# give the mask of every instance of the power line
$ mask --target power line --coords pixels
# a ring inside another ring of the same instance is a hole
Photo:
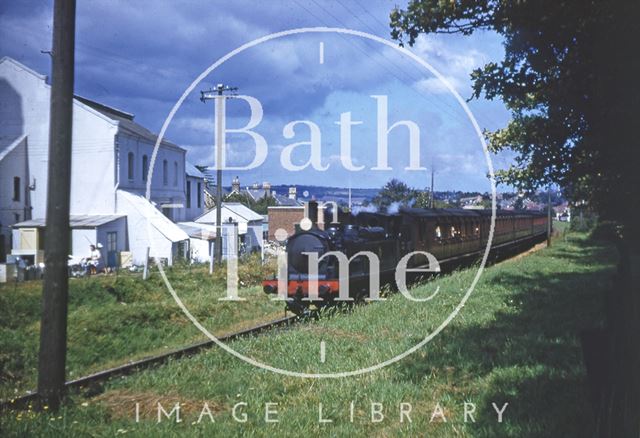
[[[390,70],[387,66],[377,59],[373,57],[359,46],[354,43],[340,34],[339,36],[345,41],[353,47],[354,47],[385,70],[399,81],[411,87],[412,84],[408,83],[406,79],[400,78],[394,71]],[[445,103],[437,100],[431,100],[423,93],[418,90],[415,93],[432,106],[435,106],[451,117],[458,120],[466,123],[466,119],[462,118],[459,114],[450,112],[443,108],[442,103],[454,111],[458,111]],[[348,26],[337,17],[313,0],[312,2],[339,23],[343,27],[347,28]],[[296,0],[294,0],[297,4],[320,22],[326,25],[326,22],[319,17],[314,13]],[[384,52],[380,52],[382,56],[389,60],[392,66],[398,69],[407,76],[408,76],[410,81],[414,80],[389,59]]]
[[[373,31],[374,35],[376,33],[375,29],[367,23],[366,23],[340,0],[337,0],[344,9],[355,18],[362,23],[368,28]],[[388,25],[386,25],[382,22],[361,4],[357,1],[354,2],[368,15],[373,18],[376,22],[380,24],[382,28],[387,29]],[[492,118],[483,113],[479,114],[473,114],[478,119],[484,119],[484,124],[490,123],[498,127],[500,124],[495,122]],[[454,109],[445,102],[441,102],[450,108]]]

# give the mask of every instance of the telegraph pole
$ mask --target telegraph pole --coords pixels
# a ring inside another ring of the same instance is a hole
[[[222,193],[222,166],[225,144],[225,123],[226,119],[225,114],[225,101],[232,96],[224,95],[224,93],[229,91],[233,92],[237,90],[237,87],[232,87],[222,84],[218,84],[215,89],[211,89],[206,91],[201,91],[201,100],[203,103],[209,100],[215,100],[215,121],[216,130],[215,134],[216,154],[216,218],[215,255],[215,262],[220,265],[222,261],[222,220],[221,215]]]
[[[547,217],[548,221],[547,232],[547,246],[550,247],[551,245],[552,222],[551,205],[551,198],[550,185],[548,188],[547,199],[548,203],[547,208]]]
[[[434,170],[432,166],[431,173],[431,189],[430,204],[430,208],[434,209]]]
[[[68,261],[70,234],[69,216],[71,173],[72,114],[74,79],[75,0],[56,0],[54,4],[53,31],[52,78],[50,101],[49,153],[47,203],[45,239],[45,259],[46,269],[44,275],[38,374],[38,393],[42,404],[47,405],[53,410],[58,410],[64,391],[67,329],[68,277]]]

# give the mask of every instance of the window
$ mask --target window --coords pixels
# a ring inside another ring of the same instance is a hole
[[[147,181],[149,167],[148,166],[148,159],[147,155],[143,155],[142,162],[142,177],[143,181]]]
[[[129,152],[128,155],[128,179],[133,181],[134,177],[134,156],[133,152]]]
[[[176,187],[177,187],[178,183],[178,163],[176,162],[174,162],[174,173],[173,186]]]
[[[201,208],[202,204],[202,185],[199,181],[197,184],[197,208]]]
[[[16,201],[20,201],[21,195],[20,197],[21,192],[20,187],[20,177],[14,177],[13,182],[13,200]]]
[[[107,238],[106,244],[107,256],[107,260],[106,260],[108,268],[115,268],[117,265],[117,232],[107,232],[106,238]]]
[[[164,160],[163,163],[163,185],[168,185],[168,164],[167,160]]]
[[[117,232],[107,232],[107,252],[112,252],[117,251]]]
[[[191,181],[187,181],[186,184],[186,208],[191,208]]]

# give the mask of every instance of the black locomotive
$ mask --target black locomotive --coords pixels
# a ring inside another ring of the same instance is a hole
[[[353,256],[363,251],[375,254],[379,262],[379,287],[394,281],[397,264],[404,256],[415,251],[428,252],[434,256],[441,267],[450,267],[481,256],[485,250],[490,233],[491,211],[487,210],[402,208],[395,214],[361,212],[356,215],[339,213],[337,223],[331,223],[332,213],[324,214],[324,230],[317,226],[318,205],[312,201],[308,205],[309,217],[314,225],[307,231],[299,229],[286,242],[288,268],[287,279],[287,307],[295,313],[300,314],[308,310],[340,300],[340,292],[346,283],[340,283],[340,265],[338,256],[326,254],[330,252],[340,253],[347,257],[343,266],[348,266],[348,298],[359,299],[380,292],[370,290],[370,272],[372,263],[369,257],[363,255]],[[548,229],[547,215],[539,212],[497,210],[492,245],[492,253],[501,252],[532,245],[546,238]],[[428,267],[429,261],[424,255],[416,254],[408,260],[408,268],[416,269]],[[278,279],[263,280],[263,289],[268,294],[278,294]],[[318,258],[317,272],[310,271],[309,252]],[[317,282],[317,287],[310,300],[310,280]]]

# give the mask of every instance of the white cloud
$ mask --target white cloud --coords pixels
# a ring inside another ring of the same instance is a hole
[[[435,77],[420,80],[413,84],[418,91],[423,92],[430,94],[445,94],[450,93],[449,89],[441,79]],[[459,79],[452,76],[448,76],[443,78],[452,88],[459,92],[462,91],[465,84]]]
[[[473,70],[482,66],[490,59],[488,55],[476,48],[452,43],[446,44],[436,37],[421,35],[416,41],[413,51],[428,62],[460,93],[464,95],[470,90],[471,84],[470,74]],[[448,93],[447,87],[438,78],[434,77],[418,81],[414,84],[415,88],[421,91],[437,94]]]

